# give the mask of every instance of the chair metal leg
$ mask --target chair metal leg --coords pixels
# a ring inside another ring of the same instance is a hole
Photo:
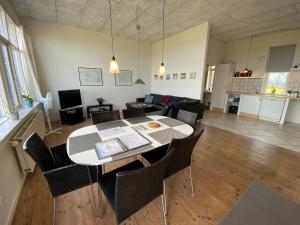
[[[98,189],[97,187],[98,192],[99,206],[99,214],[100,218],[103,218],[104,216],[103,198],[102,194],[102,190],[100,188],[99,181],[98,183],[99,179],[99,166],[97,166],[97,183]]]
[[[164,224],[167,225],[167,220],[165,208],[165,203],[164,196],[162,193],[161,197],[162,203],[163,214],[164,220]]]
[[[53,198],[53,225],[55,225],[56,219],[56,205],[55,198]]]
[[[192,194],[193,198],[195,196],[193,183],[192,176],[192,172],[191,165],[189,166],[190,180]]]
[[[87,168],[90,184],[90,187],[91,193],[93,200],[95,211],[97,218],[98,216],[97,213],[98,215],[97,211],[95,197],[94,196],[93,185],[90,172],[88,165]]]
[[[166,188],[165,179],[163,182],[163,189],[164,203],[165,213],[166,217],[168,213],[167,207],[167,203],[166,192]]]

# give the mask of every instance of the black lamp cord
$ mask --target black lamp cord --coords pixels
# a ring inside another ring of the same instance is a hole
[[[109,0],[109,4],[110,16],[110,23],[111,35],[112,47],[113,59],[115,54],[114,53],[114,45],[113,32],[112,17],[111,2],[111,0]]]
[[[164,46],[165,32],[165,0],[163,0],[163,19],[162,17],[163,22],[163,26],[162,39],[163,37],[162,44],[162,64],[164,61]]]

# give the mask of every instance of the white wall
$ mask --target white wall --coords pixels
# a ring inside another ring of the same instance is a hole
[[[165,58],[164,62],[166,67],[167,73],[171,73],[171,80],[154,80],[154,75],[158,73],[159,67],[161,63],[161,51],[162,41],[157,42],[152,45],[152,70],[151,77],[152,81],[151,88],[152,93],[164,94],[182,96],[200,99],[202,92],[203,81],[206,59],[209,34],[209,24],[207,22],[172,36],[165,40]],[[172,80],[172,73],[180,73],[183,72],[196,72],[197,74],[195,80]]]
[[[207,59],[206,64],[211,65],[223,64],[225,61],[225,53],[226,43],[211,36],[209,38],[208,46]]]
[[[121,86],[115,87],[114,75],[109,74],[109,64],[112,56],[111,49],[111,40],[109,35],[105,35],[97,32],[55,24],[30,20],[24,22],[26,31],[31,36],[41,88],[44,94],[48,90],[52,91],[55,97],[54,106],[59,109],[57,90],[76,89],[80,88],[84,105],[91,104],[96,104],[96,97],[103,97],[105,101],[113,104],[120,109],[125,108],[125,103],[135,101],[135,98],[144,96],[150,89],[150,74],[151,48],[150,44],[141,43],[141,73],[146,85]],[[121,69],[128,69],[133,71],[133,82],[137,79],[137,59],[138,41],[115,37],[115,46],[116,58]],[[78,75],[78,66],[95,68],[100,67],[103,71],[103,80],[104,86],[80,86]]]
[[[226,54],[225,58],[226,62],[232,62],[236,63],[236,70],[241,72],[246,66],[249,47],[250,46],[249,58],[248,63],[248,69],[252,69],[254,73],[253,75],[263,77],[266,69],[269,51],[270,47],[286,45],[295,44],[297,45],[294,60],[294,64],[300,63],[300,30],[295,30],[293,31],[279,32],[262,35],[253,37],[251,42],[251,38],[248,38],[229,42],[226,46]]]

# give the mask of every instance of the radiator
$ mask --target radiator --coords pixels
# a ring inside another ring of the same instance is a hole
[[[35,163],[29,155],[25,152],[23,147],[24,143],[28,138],[31,135],[36,132],[42,139],[44,139],[46,132],[45,122],[44,119],[43,114],[41,110],[35,112],[27,119],[25,123],[19,130],[13,138],[12,142],[12,146],[16,149],[17,154],[23,173],[25,174],[29,172],[33,172],[35,167]]]

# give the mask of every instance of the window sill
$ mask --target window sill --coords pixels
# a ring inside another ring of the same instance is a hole
[[[32,108],[24,108],[19,110],[19,119],[17,120],[8,119],[8,118],[0,124],[0,142],[1,142],[8,136],[21,124],[26,120],[29,116],[40,104],[39,102],[35,102]]]

